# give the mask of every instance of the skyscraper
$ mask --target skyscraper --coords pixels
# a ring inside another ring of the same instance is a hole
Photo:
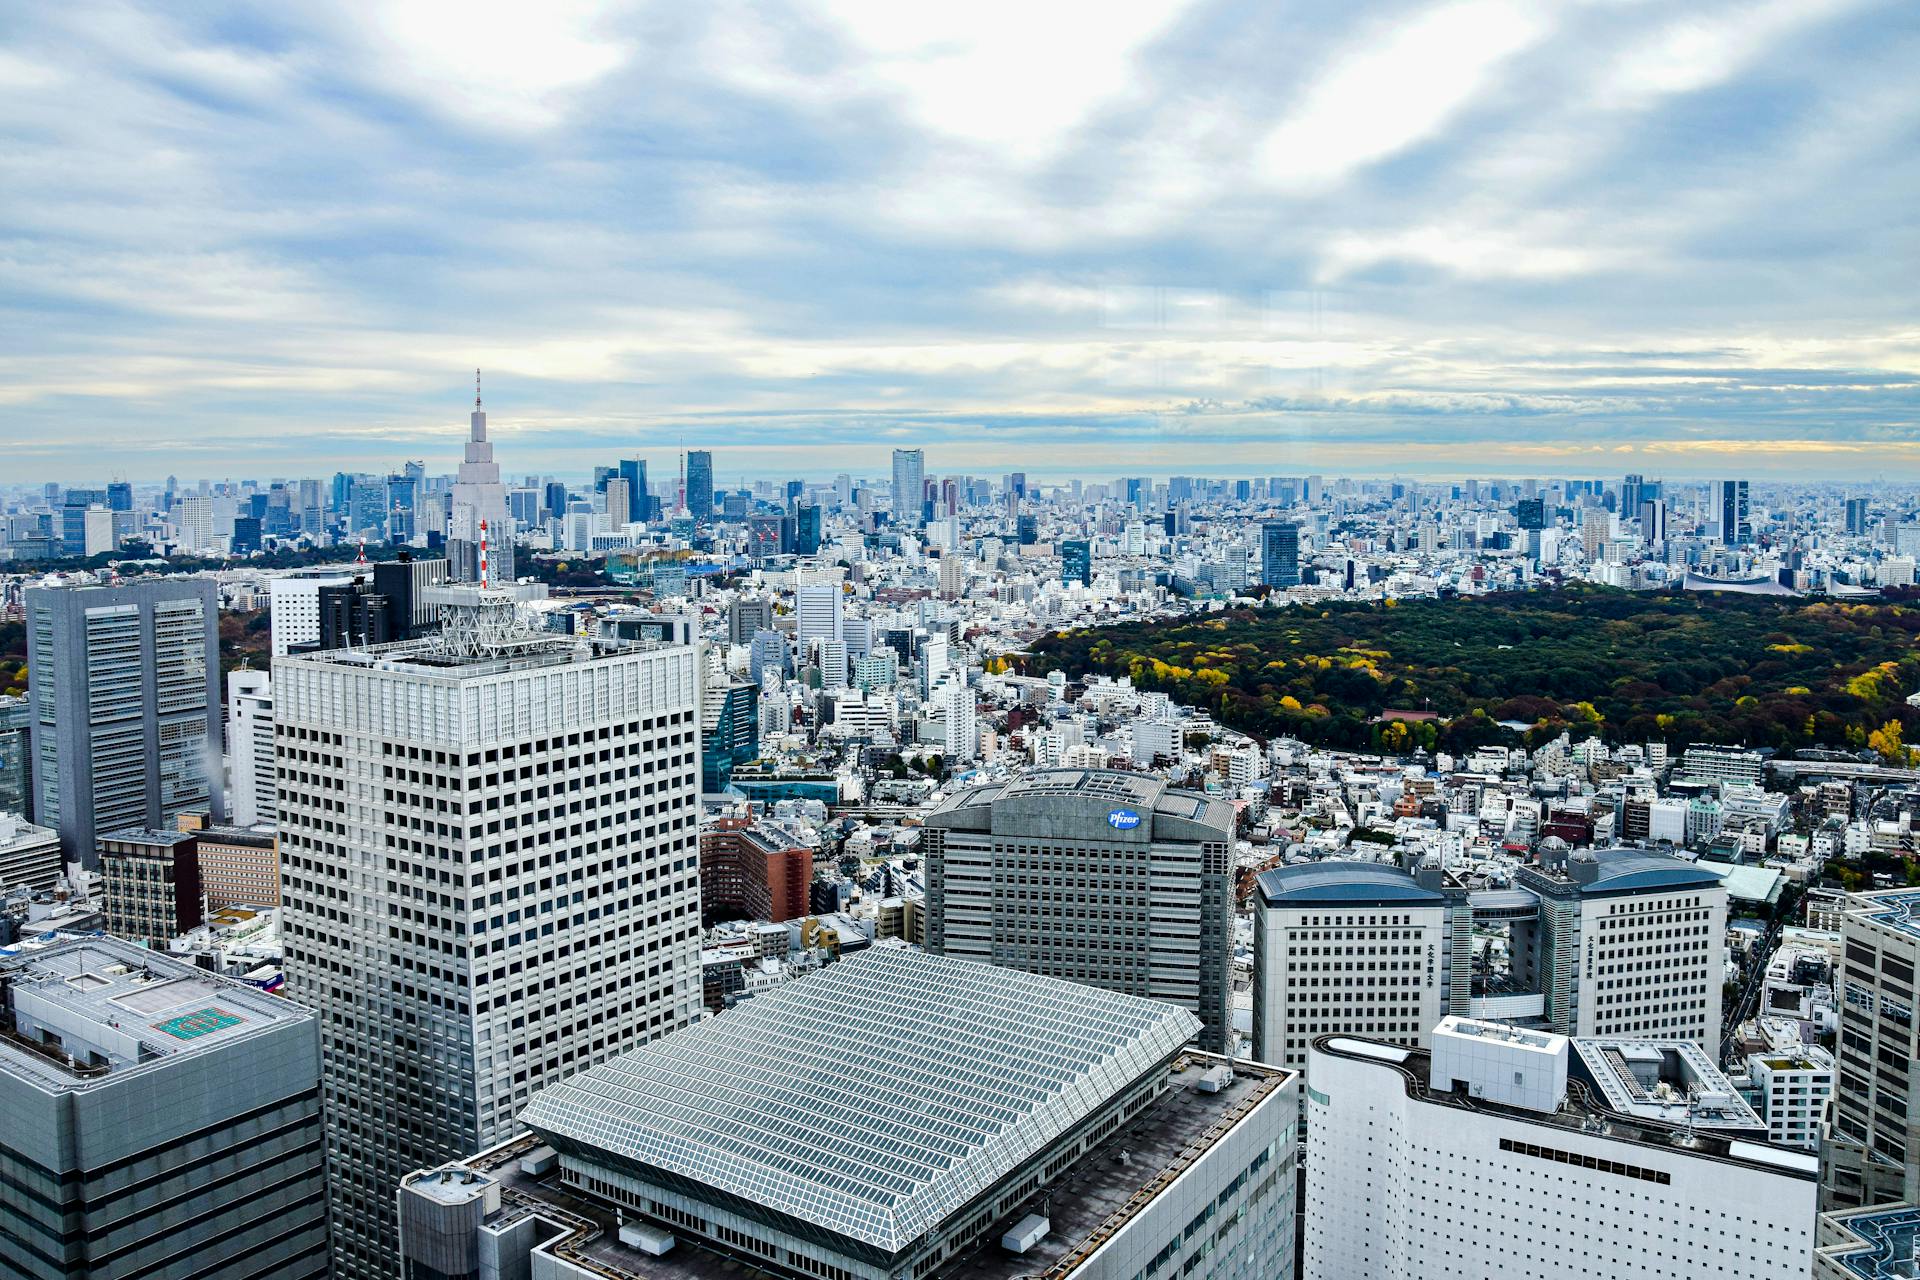
[[[1085,539],[1072,540],[1063,540],[1060,544],[1063,582],[1070,584],[1091,585],[1091,543]]]
[[[688,513],[697,523],[712,520],[714,505],[714,489],[711,451],[695,450],[687,453],[685,501]]]
[[[121,584],[32,588],[25,595],[29,647],[36,821],[60,830],[66,859],[96,865],[98,834],[131,827],[171,828],[181,811],[225,808],[217,762],[222,733],[216,584],[211,578],[177,577]]]
[[[799,506],[794,515],[795,523],[794,553],[803,556],[817,555],[820,549],[822,534],[822,509],[817,503]]]
[[[1728,546],[1744,545],[1753,541],[1749,513],[1749,482],[1745,480],[1724,480],[1717,482],[1718,505],[1721,541]]]
[[[263,1280],[324,1280],[328,1263],[316,1018],[298,1005],[119,939],[98,937],[0,957],[0,986],[11,1034],[0,1036],[0,1116],[4,1116],[4,1186],[0,1198],[6,1245],[0,1253],[0,1274],[30,1280],[227,1276]]]
[[[1839,1209],[1895,1202],[1920,1203],[1920,1109],[1910,1106],[1913,1066],[1920,1053],[1920,1039],[1912,1013],[1913,974],[1920,965],[1920,892],[1908,887],[1849,896],[1840,922],[1844,968],[1839,977],[1838,1070],[1828,1133],[1822,1149],[1823,1208]]]
[[[892,513],[896,523],[917,527],[922,523],[924,492],[924,452],[920,449],[896,449],[892,453]]]
[[[401,1174],[505,1138],[533,1090],[689,1022],[701,1009],[696,831],[700,726],[695,649],[685,644],[630,644],[525,631],[514,621],[515,589],[435,588],[450,620],[440,635],[373,653],[351,650],[295,655],[275,663],[287,993],[324,1011],[323,1063],[337,1275],[391,1277],[395,1255],[394,1194]]]
[[[1275,590],[1300,585],[1299,557],[1299,533],[1297,525],[1287,521],[1265,521],[1261,526],[1262,575],[1265,582]]]
[[[516,578],[513,532],[508,513],[506,493],[487,433],[486,415],[482,408],[478,370],[476,370],[476,395],[470,419],[470,434],[451,494],[448,546],[451,578],[456,581],[479,581],[479,547],[484,535],[489,545],[489,577],[495,582],[511,582]]]
[[[1224,801],[1171,787],[1159,777],[1101,770],[1038,770],[1011,781],[962,788],[926,817],[921,844],[927,867],[928,949],[1178,1003],[1194,1011],[1205,1026],[1200,1043],[1217,1051],[1226,1044],[1231,960],[1233,809]]]
[[[619,464],[619,477],[626,481],[627,499],[627,510],[614,523],[652,521],[654,517],[650,492],[648,486],[647,465],[644,459],[624,459]],[[609,515],[614,516],[610,503]]]
[[[242,826],[274,822],[277,816],[274,765],[273,705],[269,672],[262,670],[240,668],[227,676],[227,751],[232,822]]]

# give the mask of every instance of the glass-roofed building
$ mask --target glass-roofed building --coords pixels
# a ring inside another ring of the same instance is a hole
[[[541,1091],[520,1118],[531,1133],[458,1164],[409,1175],[400,1193],[403,1275],[418,1280],[513,1274],[656,1277],[777,1276],[832,1280],[1036,1277],[1113,1280],[1281,1277],[1293,1274],[1295,1076],[1195,1049],[1202,1023],[1181,1006],[901,947],[878,947]]]

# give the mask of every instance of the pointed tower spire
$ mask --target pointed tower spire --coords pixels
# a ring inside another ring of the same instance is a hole
[[[475,403],[475,410],[478,411],[482,408],[481,395],[481,370],[476,367],[475,378],[475,386],[476,390]]]

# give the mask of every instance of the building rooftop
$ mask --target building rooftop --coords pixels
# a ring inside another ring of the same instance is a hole
[[[1406,905],[1441,905],[1447,900],[1440,891],[1421,886],[1412,874],[1390,864],[1355,861],[1330,860],[1278,867],[1260,874],[1255,881],[1265,903],[1270,906],[1338,905],[1343,906]]]
[[[954,1256],[929,1275],[931,1280],[1054,1280],[1067,1277],[1253,1109],[1285,1085],[1292,1073],[1236,1062],[1232,1080],[1217,1092],[1200,1091],[1203,1079],[1218,1079],[1223,1059],[1194,1052],[1175,1060],[1166,1094],[1052,1180],[1009,1209],[978,1246]],[[658,1258],[622,1242],[611,1207],[577,1195],[551,1174],[530,1175],[520,1161],[539,1152],[541,1137],[530,1133],[466,1162],[461,1168],[481,1170],[482,1181],[470,1184],[431,1173],[410,1176],[405,1185],[428,1183],[426,1194],[463,1199],[484,1195],[488,1179],[508,1193],[488,1224],[497,1227],[534,1213],[572,1228],[548,1248],[593,1273],[642,1280],[738,1280],[778,1275],[679,1232],[673,1250]],[[1041,1213],[1051,1221],[1049,1233],[1022,1254],[1010,1253],[999,1245],[1001,1230],[1032,1213]]]
[[[125,844],[130,844],[169,849],[181,844],[195,842],[202,833],[195,831],[182,831],[174,829],[128,828],[99,833],[99,838]]]
[[[1766,1134],[1767,1126],[1698,1044],[1682,1040],[1576,1038],[1571,1042],[1584,1079],[1601,1093],[1611,1110],[1669,1124]]]
[[[152,1069],[170,1060],[218,1049],[280,1023],[310,1019],[307,1010],[254,988],[112,937],[70,941],[0,958],[0,1069],[50,1092],[79,1091]]]
[[[928,825],[985,830],[1002,818],[1017,822],[1028,816],[1060,817],[1071,823],[1103,818],[1109,830],[1100,833],[1107,838],[1141,840],[1217,840],[1230,838],[1234,819],[1232,806],[1224,800],[1196,791],[1174,788],[1158,775],[1092,768],[1031,769],[1010,780],[985,782],[959,789],[926,816]]]
[[[1198,1035],[1202,1024],[1185,1008],[982,964],[889,947],[862,952],[811,977],[582,1073],[537,1094],[520,1120],[559,1148],[597,1150],[693,1180],[859,1242],[892,1252],[901,1250]]]
[[[1920,1207],[1909,1205],[1882,1205],[1826,1215],[1824,1219],[1848,1233],[1841,1243],[1819,1247],[1817,1255],[1847,1274],[1867,1280],[1911,1280],[1920,1270],[1915,1265],[1915,1258],[1920,1255]]]
[[[1579,1079],[1568,1079],[1565,1098],[1554,1111],[1537,1110],[1454,1092],[1440,1092],[1430,1088],[1431,1051],[1423,1049],[1405,1049],[1353,1036],[1322,1036],[1313,1043],[1316,1050],[1338,1056],[1375,1062],[1402,1075],[1408,1097],[1428,1104],[1481,1112],[1520,1122],[1592,1134],[1653,1149],[1680,1149],[1690,1156],[1720,1160],[1812,1181],[1818,1178],[1819,1159],[1813,1154],[1743,1138],[1740,1134],[1698,1129],[1614,1110],[1603,1095]]]
[[[1715,872],[1681,858],[1633,848],[1580,849],[1560,868],[1522,867],[1519,872],[1527,887],[1561,894],[1572,892],[1588,897],[1665,890],[1720,887],[1722,880]]]
[[[1859,895],[1857,905],[1848,906],[1848,914],[1858,914],[1886,927],[1920,937],[1920,889],[1898,889]]]

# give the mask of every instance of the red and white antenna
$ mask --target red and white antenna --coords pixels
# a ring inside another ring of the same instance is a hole
[[[358,549],[355,564],[363,566],[367,564],[364,552],[365,544],[365,535],[361,534],[358,539]]]
[[[488,522],[483,519],[480,523],[479,562],[479,572],[480,584],[483,590],[491,586],[488,553]]]

